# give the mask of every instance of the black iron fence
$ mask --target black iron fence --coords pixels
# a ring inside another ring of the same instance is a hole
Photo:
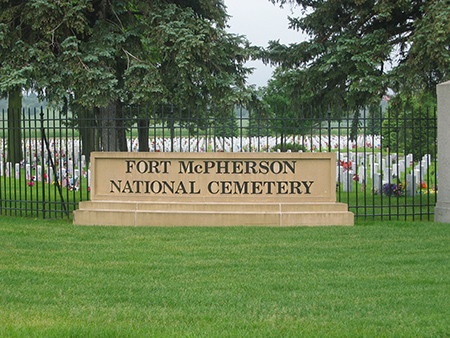
[[[219,109],[208,107],[187,108],[165,105],[156,107],[114,107],[66,112],[47,109],[26,110],[19,113],[2,112],[0,123],[0,214],[49,218],[69,217],[80,201],[89,200],[90,184],[90,152],[96,151],[207,152],[278,152],[282,151],[303,152],[337,152],[336,175],[337,200],[348,204],[357,219],[398,219],[413,220],[432,219],[438,194],[437,139],[436,110],[432,109],[403,111],[361,110],[336,111],[313,109],[251,110],[235,107]]]

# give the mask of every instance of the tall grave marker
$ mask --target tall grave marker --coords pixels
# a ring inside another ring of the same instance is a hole
[[[442,83],[437,86],[438,112],[438,197],[435,209],[435,221],[439,222],[450,223],[450,149],[448,146],[450,143],[450,134],[448,130],[450,126],[450,81],[448,82]]]

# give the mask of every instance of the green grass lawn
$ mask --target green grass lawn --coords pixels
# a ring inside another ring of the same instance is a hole
[[[41,220],[1,216],[0,224],[0,337],[450,337],[450,225],[427,222],[360,223],[353,227],[319,227],[267,228],[259,227],[185,228],[77,227],[66,221]]]

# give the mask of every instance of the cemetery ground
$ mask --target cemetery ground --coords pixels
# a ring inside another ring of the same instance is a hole
[[[0,337],[298,337],[450,337],[450,236],[449,225],[430,222],[382,221],[358,222],[352,227],[305,227],[277,228],[255,227],[193,228],[181,227],[155,228],[73,226],[70,220],[48,220],[2,216],[0,222]]]

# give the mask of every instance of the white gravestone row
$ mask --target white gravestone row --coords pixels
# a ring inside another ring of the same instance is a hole
[[[36,181],[51,184],[54,182],[54,171],[52,166],[43,166],[39,164],[33,165],[25,162],[24,167],[25,179],[28,181]],[[69,160],[67,169],[61,166],[56,167],[56,179],[62,183],[62,185],[67,185],[67,180],[70,180],[74,185],[80,180],[80,169],[75,167],[73,161]],[[0,176],[4,176],[11,178],[20,179],[22,174],[21,167],[19,163],[14,164],[14,175],[13,172],[13,163],[7,162],[4,166],[3,161],[0,161]],[[84,170],[86,163],[85,157],[83,154],[80,158],[80,163],[82,171],[86,176],[88,180],[88,186],[90,186],[90,169]]]
[[[358,136],[356,141],[351,140],[346,136],[340,136],[332,135],[330,138],[326,135],[309,137],[297,136],[286,137],[283,140],[279,137],[239,137],[225,138],[221,137],[211,138],[200,137],[182,138],[173,138],[173,150],[176,152],[193,152],[220,151],[229,152],[252,151],[269,151],[276,145],[281,143],[292,144],[302,144],[307,150],[318,151],[326,151],[329,146],[333,149],[345,150],[357,147],[364,147],[368,149],[379,148],[381,143],[381,137],[376,135]],[[49,139],[49,147],[52,158],[56,163],[60,160],[73,160],[76,164],[81,161],[80,156],[81,142],[79,139],[67,140],[54,138],[56,139]],[[24,157],[26,163],[36,165],[43,160],[48,164],[49,157],[46,146],[42,142],[35,140],[28,139],[23,141]],[[172,151],[172,140],[169,138],[150,139],[149,151]],[[139,144],[138,139],[128,139],[127,144],[130,151],[134,152],[138,150]],[[7,149],[6,144],[0,144],[0,152],[6,159]]]
[[[149,150],[154,151],[167,152],[172,150],[176,152],[198,152],[217,151],[230,152],[253,151],[269,151],[278,144],[299,144],[304,146],[307,150],[318,151],[327,151],[329,144],[332,149],[338,149],[342,150],[351,149],[355,147],[365,147],[369,149],[380,147],[381,140],[379,136],[374,136],[370,135],[365,137],[359,136],[356,141],[352,141],[346,136],[331,136],[331,139],[327,136],[322,135],[321,137],[317,136],[310,137],[296,136],[287,137],[283,139],[275,137],[234,137],[230,138],[216,137],[207,138],[201,137],[195,137],[187,138],[185,137],[172,139],[168,138],[158,138],[149,140]],[[129,150],[133,152],[138,151],[139,143],[138,138],[134,139],[128,139],[127,144]]]
[[[431,164],[431,155],[427,154],[422,159],[409,173],[405,175],[414,163],[412,154],[408,154],[405,159],[400,159],[397,154],[392,154],[384,156],[380,153],[375,155],[370,154],[366,154],[366,156],[350,152],[346,154],[338,153],[336,171],[337,181],[342,184],[344,192],[353,192],[353,180],[357,180],[361,185],[366,185],[369,175],[372,180],[372,184],[371,188],[378,191],[382,191],[383,186],[387,184],[396,184],[398,180],[406,182],[406,194],[409,196],[414,196],[420,183],[426,180],[427,173]]]

